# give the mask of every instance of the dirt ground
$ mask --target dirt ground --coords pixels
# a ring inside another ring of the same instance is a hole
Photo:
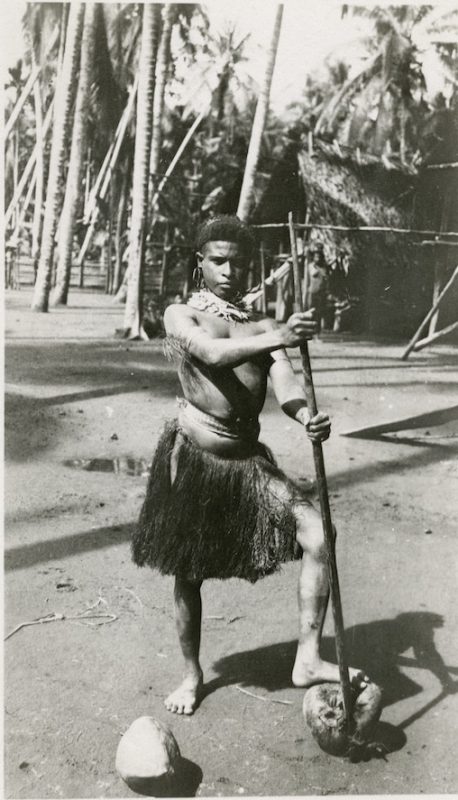
[[[301,711],[303,692],[291,685],[290,676],[297,632],[296,598],[297,564],[286,565],[281,572],[254,585],[235,580],[205,584],[202,656],[208,692],[195,716],[175,718],[162,705],[163,696],[180,680],[181,668],[172,615],[172,579],[132,565],[128,542],[145,490],[147,465],[164,420],[172,415],[179,388],[172,368],[163,358],[160,342],[130,343],[112,338],[123,312],[107,296],[73,293],[69,308],[38,316],[29,310],[30,292],[9,291],[6,298],[5,571],[5,635],[21,623],[55,614],[64,616],[19,630],[4,643],[5,683],[5,796],[9,798],[134,797],[115,771],[115,752],[121,735],[137,716],[152,715],[170,726],[189,765],[181,794],[201,796],[450,793],[458,791],[456,758],[458,661],[456,582],[457,460],[457,350],[446,344],[425,350],[401,362],[402,345],[328,335],[310,345],[319,405],[333,417],[333,437],[324,447],[334,519],[339,531],[338,559],[347,641],[353,664],[361,667],[384,688],[385,704],[377,735],[387,748],[386,758],[355,764],[322,753],[305,726]],[[262,418],[262,438],[275,452],[281,465],[294,476],[313,479],[311,448],[300,429],[278,410],[270,394]],[[323,644],[324,654],[333,658],[333,625],[328,617]],[[112,464],[112,472],[83,470],[91,458],[99,468]],[[379,432],[374,427],[395,422],[397,430]],[[374,429],[349,437],[344,434],[367,428]]]

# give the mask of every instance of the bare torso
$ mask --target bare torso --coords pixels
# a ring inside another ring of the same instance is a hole
[[[272,361],[270,354],[266,353],[253,357],[237,366],[212,367],[189,354],[181,360],[178,372],[184,396],[188,401],[201,410],[223,420],[231,421],[235,420],[248,421],[258,418],[265,401],[268,374]],[[228,322],[218,316],[192,309],[192,316],[201,330],[214,339],[235,339],[239,337],[254,336],[264,333],[269,329],[269,321],[259,315],[255,315],[248,322]]]

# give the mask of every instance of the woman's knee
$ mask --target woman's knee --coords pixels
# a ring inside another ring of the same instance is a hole
[[[296,532],[297,541],[301,548],[315,559],[321,561],[326,561],[327,550],[321,517],[314,509],[301,507],[297,515]],[[335,526],[332,526],[333,530],[333,536],[335,540],[337,533]]]

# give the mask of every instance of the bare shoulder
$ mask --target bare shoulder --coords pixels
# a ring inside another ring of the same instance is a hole
[[[194,325],[198,324],[196,316],[192,308],[185,304],[172,304],[167,306],[164,312],[164,326],[167,334],[172,334],[177,335],[185,328],[189,327],[189,325]]]

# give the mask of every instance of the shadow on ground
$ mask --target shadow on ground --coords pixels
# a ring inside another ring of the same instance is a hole
[[[30,544],[26,544],[7,549],[4,555],[4,570],[8,571],[27,568],[54,560],[61,560],[70,556],[118,545],[130,540],[133,524],[131,525],[115,525],[103,527],[96,530],[91,530],[76,534],[66,535]]]
[[[399,729],[404,729],[429,711],[446,696],[458,691],[458,682],[453,681],[452,675],[458,675],[458,667],[445,664],[434,643],[434,631],[445,623],[441,615],[426,611],[402,613],[392,619],[384,619],[351,627],[345,633],[346,651],[351,664],[364,670],[383,690],[385,706],[422,693],[422,686],[403,673],[399,667],[411,667],[428,670],[438,679],[441,689],[439,694],[425,705],[420,705],[416,711],[399,725]],[[220,675],[206,685],[206,695],[223,686],[236,684],[261,687],[270,692],[291,687],[291,668],[294,661],[297,641],[290,641],[232,654],[216,662],[212,668]],[[333,638],[325,637],[322,643],[322,654],[325,659],[335,661],[335,647]],[[414,658],[408,658],[401,654],[413,649]]]

